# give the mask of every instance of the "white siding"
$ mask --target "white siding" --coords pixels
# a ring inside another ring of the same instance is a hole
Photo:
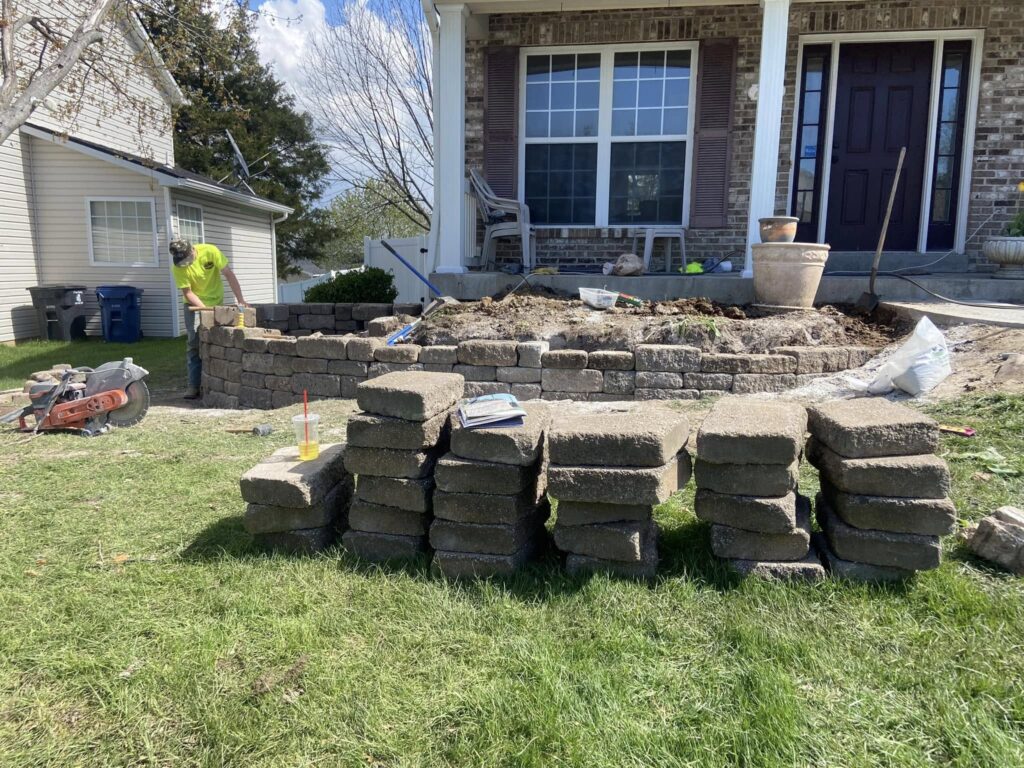
[[[116,284],[130,285],[144,289],[141,304],[143,333],[147,336],[172,336],[171,289],[163,188],[150,178],[87,156],[66,147],[22,136],[22,141],[31,146],[33,178],[37,217],[37,246],[41,270],[40,283],[79,283],[94,289],[97,285]],[[151,199],[156,209],[158,266],[137,267],[114,265],[91,265],[89,258],[89,232],[85,200],[96,197],[132,197]],[[88,328],[90,334],[100,334],[99,316],[94,293],[91,289],[86,295],[93,311]]]
[[[272,303],[276,302],[275,259],[271,213],[244,208],[235,203],[212,197],[201,196],[191,193],[172,192],[172,204],[178,201],[202,207],[206,242],[217,246],[228,258],[231,266],[238,278],[246,300],[250,303]],[[233,297],[229,288],[225,282],[225,302],[232,303]]]
[[[92,76],[88,78],[88,88],[84,98],[77,99],[77,86],[86,70],[78,63],[65,81],[66,87],[60,87],[29,117],[29,122],[125,152],[136,154],[167,165],[174,165],[173,138],[170,108],[164,94],[148,71],[149,59],[135,48],[117,23],[110,21],[103,42],[103,59],[111,69],[117,71],[117,80],[133,99],[147,105],[144,114],[127,106],[127,100],[99,78]],[[83,0],[62,0],[58,6],[51,0],[22,0],[18,5],[19,12],[33,11],[52,18],[56,7],[85,7]],[[67,115],[69,104],[80,104],[80,108]]]
[[[30,162],[28,140],[15,131],[0,147],[0,343],[33,336],[37,334],[35,317],[26,287],[38,284],[32,233],[30,176],[28,172]]]

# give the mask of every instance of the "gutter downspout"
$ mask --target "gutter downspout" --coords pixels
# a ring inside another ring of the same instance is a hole
[[[173,263],[169,257],[166,247],[173,238],[173,222],[171,197],[169,187],[163,185],[163,192],[165,211],[166,242],[161,250],[168,260],[168,273],[170,281],[171,299],[172,338],[178,338],[182,332],[181,319],[182,311],[182,303],[178,297],[180,293],[173,275]]]
[[[273,303],[280,303],[279,284],[277,258],[276,225],[288,219],[289,213],[285,212],[280,215],[280,219],[271,214],[271,231],[273,279],[272,287],[273,291]]]

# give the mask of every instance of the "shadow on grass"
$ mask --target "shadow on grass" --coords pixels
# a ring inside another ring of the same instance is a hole
[[[733,590],[743,581],[742,577],[713,555],[710,545],[710,525],[699,522],[689,522],[684,524],[662,528],[659,540],[660,559],[657,580],[684,579],[697,585],[721,591]]]
[[[204,528],[181,554],[183,560],[195,562],[206,562],[234,558],[248,558],[261,554],[262,550],[257,547],[251,535],[244,530],[242,516],[237,515],[219,519]]]
[[[971,550],[967,543],[961,540],[957,542],[949,553],[948,560],[968,565],[978,571],[980,575],[1013,583],[1021,577],[993,562],[982,558]]]
[[[655,578],[647,580],[622,577],[623,581],[655,588],[665,580],[681,578],[722,592],[736,588],[743,579],[713,556],[710,549],[707,524],[688,523],[663,530],[659,540],[660,563]],[[481,579],[448,579],[449,583],[469,594],[491,588],[487,584],[501,587],[517,598],[526,601],[555,599],[578,592],[600,574],[567,574],[564,569],[564,555],[556,549],[547,534],[537,554],[524,569],[514,575]],[[232,558],[245,559],[268,555],[268,551],[260,547],[245,530],[241,515],[218,519],[202,530],[180,556],[184,561],[207,562]],[[378,562],[363,559],[345,550],[339,537],[337,542],[319,555],[336,559],[338,567],[368,576],[383,573],[400,574],[418,581],[445,580],[432,566],[429,556],[423,555],[415,559]],[[281,557],[302,558],[310,555],[277,553]]]

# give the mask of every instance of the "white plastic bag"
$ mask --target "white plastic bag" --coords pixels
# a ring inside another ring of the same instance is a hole
[[[910,338],[885,362],[868,388],[869,394],[884,394],[896,387],[915,397],[932,389],[951,374],[950,359],[945,337],[926,315],[919,322]]]
[[[631,253],[622,253],[617,259],[614,265],[612,273],[617,276],[630,276],[643,274],[643,260],[638,256]]]

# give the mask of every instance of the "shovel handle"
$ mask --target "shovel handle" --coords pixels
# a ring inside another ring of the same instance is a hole
[[[900,152],[896,170],[890,192],[886,213],[883,222],[872,267],[869,283],[869,293],[875,295],[875,283],[882,253],[893,208],[896,194],[906,153],[906,146],[902,146]]]
[[[381,240],[381,245],[389,251],[393,255],[404,265],[438,297],[442,295],[441,291],[435,286],[407,260],[402,256],[385,240]]]

